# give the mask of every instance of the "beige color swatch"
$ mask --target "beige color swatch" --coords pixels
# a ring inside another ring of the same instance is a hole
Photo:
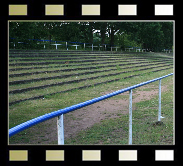
[[[82,160],[85,161],[100,161],[101,159],[101,151],[99,150],[83,150],[82,153]]]
[[[64,5],[45,5],[45,15],[64,15]]]
[[[118,5],[118,15],[137,15],[137,5]]]
[[[82,15],[100,15],[100,5],[82,5]]]
[[[119,161],[137,161],[137,150],[119,150]]]

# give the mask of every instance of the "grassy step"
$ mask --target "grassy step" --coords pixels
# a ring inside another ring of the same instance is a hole
[[[36,89],[40,89],[53,86],[68,84],[75,83],[87,80],[88,79],[94,79],[100,77],[104,77],[114,75],[130,72],[131,72],[130,70],[128,71],[126,71],[114,73],[100,76],[85,78],[77,80],[66,81],[64,82],[59,82],[51,84],[44,85],[40,86],[32,87],[21,89],[17,89],[9,91],[9,93],[15,94],[16,93],[21,93],[27,91],[33,90]],[[146,65],[130,66],[131,67],[122,68],[114,69],[110,69],[99,71],[93,71],[94,74],[99,73],[111,71],[116,71],[129,68],[137,68],[146,66],[150,66],[146,64]],[[144,70],[144,68],[136,70],[131,71],[133,72],[134,71],[138,71],[145,70],[153,67],[148,67],[150,68],[145,68]],[[161,67],[162,65],[158,66],[155,67]],[[154,65],[156,64],[151,64]]]
[[[118,79],[113,79],[102,82],[98,82],[93,84],[89,84],[82,86],[74,88],[61,91],[47,94],[44,95],[36,96],[24,99],[14,101],[10,101],[9,104],[10,105],[11,105],[22,102],[23,101],[29,100],[33,100],[43,98],[46,96],[54,95],[55,94],[59,93],[63,93],[71,91],[78,89],[82,89],[98,85],[112,82],[121,80],[122,79],[130,78],[133,77],[138,76],[142,74],[147,73],[156,72],[169,69],[173,67],[169,67],[165,68],[156,70],[152,70],[147,72],[147,71],[143,73],[141,71],[140,74],[136,74],[124,77],[116,78]],[[37,95],[37,92],[36,93]],[[11,95],[10,96],[11,98]]]
[[[129,75],[131,73],[145,72],[151,70],[158,67],[151,67],[147,68],[143,68],[139,70],[138,69],[134,71],[134,70],[123,72],[124,71],[120,72],[121,71],[113,72],[114,71],[108,72],[104,72],[103,74],[101,73],[95,74],[94,72],[92,75],[88,75],[78,76],[78,78],[74,77],[70,77],[70,79],[66,78],[64,79],[60,79],[62,80],[55,83],[64,82],[66,86],[56,86],[60,88],[61,87],[65,89],[65,88],[70,86],[73,87],[78,86],[78,83],[71,85],[70,85],[65,82],[69,81],[81,79],[87,79],[82,83],[87,84],[91,82],[91,81],[88,82],[89,79],[94,80],[94,81],[99,79],[100,80],[107,79],[113,77],[121,77],[120,75],[124,76],[125,75]],[[44,81],[42,81],[40,85],[40,86],[45,85]],[[162,66],[160,67],[159,65],[159,68],[164,68],[167,66]],[[52,91],[51,86],[49,89]],[[54,84],[54,81],[52,81],[52,84]],[[16,87],[20,87],[22,86],[18,86]],[[39,84],[36,85],[39,86]],[[25,88],[27,88],[26,86]],[[36,94],[36,91],[35,92]]]
[[[119,72],[129,71],[133,71],[135,69],[142,69],[147,66],[148,67],[153,67],[155,65],[156,67],[161,66],[163,65],[159,64],[160,65],[154,64],[150,65],[144,64],[146,65],[133,65],[126,67],[121,68],[117,67],[113,68],[107,68],[107,70],[99,70],[102,72],[94,72],[90,74],[84,75],[85,74],[78,76],[72,76],[65,78],[61,78],[45,80],[43,81],[31,82],[23,84],[19,84],[11,85],[9,87],[9,91],[13,91],[19,89],[25,89],[31,87],[37,87],[47,85],[56,84],[62,82],[72,81],[74,80],[83,79],[91,77],[99,76],[109,74],[113,74]]]
[[[13,74],[9,74],[9,77],[18,77],[28,75],[26,76],[35,74],[48,73],[55,73],[67,71],[71,71],[82,70],[87,70],[96,69],[108,67],[110,66],[111,67],[115,67],[117,65],[121,66],[120,65],[118,60],[115,66],[115,61],[113,66],[111,65],[94,66],[93,65],[91,66],[79,68],[75,68],[71,67],[73,68],[60,69],[60,68],[59,66],[59,70],[54,70],[54,68],[49,69],[51,70],[47,70],[39,71],[41,70],[35,71],[34,69],[31,73],[29,69],[28,72],[21,73],[17,73],[13,72]],[[156,64],[160,64],[159,63],[163,64],[165,62],[157,61],[156,60]],[[150,62],[148,63],[152,63],[154,62]],[[140,63],[142,63],[141,61]],[[128,62],[127,64],[129,64]],[[11,71],[10,73],[12,73]]]
[[[39,76],[38,74],[36,79],[34,75],[33,78],[24,80],[11,81],[10,80],[9,85],[21,84],[24,84],[30,82],[40,81],[45,80],[56,79],[61,78],[65,78],[73,76],[85,75],[90,74],[97,72],[102,72],[98,70],[94,71],[89,71],[77,73],[74,72],[73,74],[59,75],[47,77],[41,77],[40,79],[40,74]]]
[[[125,64],[125,62],[129,62],[130,61],[131,63],[131,60],[119,60],[121,61],[117,60],[119,61],[103,61],[98,63],[92,62],[93,63],[88,62],[76,64],[75,63],[67,64],[61,65],[63,64],[58,65],[52,64],[48,64],[45,66],[46,65],[41,66],[43,65],[33,65],[33,66],[24,68],[25,67],[17,68],[19,66],[9,67],[10,69],[9,68],[10,73],[12,71],[24,70],[28,70],[47,68],[62,67],[72,67],[83,66],[96,65],[105,64],[112,63],[116,64],[114,63],[119,63],[123,62],[124,66]],[[142,59],[138,60],[134,60],[134,62],[132,63],[138,62],[142,63],[146,62],[145,63],[155,62],[159,62],[161,61],[159,60],[155,60],[149,61],[145,59],[140,60]],[[164,60],[165,61],[162,61],[160,62],[171,63],[173,62],[170,60]],[[27,66],[29,66],[28,64]]]
[[[117,62],[113,62],[97,63],[97,65],[93,66],[95,65],[90,63],[84,64],[80,64],[80,66],[86,66],[88,67],[83,67],[77,68],[78,64],[76,65],[70,66],[64,65],[66,66],[59,66],[59,69],[63,70],[62,72],[74,71],[81,70],[88,70],[93,68],[94,69],[99,69],[109,67],[123,66],[130,65],[145,63],[148,63],[149,64],[154,62],[139,61],[141,62],[136,61],[132,62],[126,61],[128,62],[115,61]],[[21,74],[22,76],[27,75],[32,75],[33,73],[38,74],[40,74],[46,72],[45,70],[42,71],[38,70],[35,72],[30,72],[30,69],[29,71],[28,69],[29,72],[25,72],[25,74],[23,73],[16,73],[10,74],[13,72],[10,72],[9,76],[11,81],[12,79],[12,77],[16,77],[20,77],[21,80]],[[56,72],[52,72],[55,68],[53,67],[49,69],[52,69],[47,71],[49,72],[47,73],[54,73]],[[13,81],[15,81],[19,78],[16,79],[14,78]],[[167,64],[163,62],[158,62],[158,63],[162,63]],[[36,71],[32,69],[31,71]],[[27,73],[31,73],[32,74],[27,74]],[[59,73],[59,70],[55,70],[58,71]],[[41,71],[40,72],[40,73],[37,72]],[[103,64],[105,65],[102,65]]]
[[[58,58],[35,58],[27,59],[23,58],[19,59],[15,58],[17,59],[12,59],[12,58],[8,61],[10,62],[14,62],[23,61],[27,62],[31,61],[35,62],[33,61],[46,61],[44,62],[49,61],[53,61],[54,63],[55,59],[57,61],[65,61],[80,60],[94,60],[98,59],[96,60],[111,59],[109,60],[116,59],[123,59],[119,57],[111,57],[109,56],[105,57],[107,56],[103,57],[89,57],[83,56],[85,57],[74,57]]]
[[[62,63],[60,64],[71,63],[76,63],[91,62],[100,61],[104,61],[104,57],[103,59],[98,58],[90,59],[88,58],[87,60],[87,58],[83,60],[82,59],[78,60],[73,60],[73,58],[69,59],[57,59],[57,61],[54,60],[52,61],[48,59],[49,60],[45,59],[36,60],[34,59],[30,60],[32,61],[38,61],[36,62],[26,62],[26,59],[24,63],[20,62],[22,63],[17,62],[15,63],[11,63],[10,61],[9,66],[17,66],[22,65],[20,66],[31,65],[35,65],[48,64],[52,64],[57,63],[55,64]],[[123,58],[115,58],[111,57],[109,58],[105,58],[105,60],[118,60],[122,59],[123,61]],[[136,58],[132,57],[134,58],[127,58],[129,59],[125,58],[127,60],[133,59],[142,60],[145,58]],[[149,58],[152,60],[160,60],[160,58]],[[44,60],[44,62],[40,62],[40,60]],[[12,60],[13,62],[17,60]],[[168,60],[167,58],[166,60]]]

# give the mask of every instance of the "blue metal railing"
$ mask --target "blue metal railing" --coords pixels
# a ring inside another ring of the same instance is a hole
[[[130,95],[131,95],[132,89],[148,84],[162,79],[167,77],[173,75],[173,73],[171,73],[155,79],[154,79],[144,82],[128,87],[111,93],[93,99],[68,107],[43,115],[28,121],[14,127],[10,129],[9,130],[9,137],[10,137],[32,126],[37,124],[55,117],[60,117],[62,114],[62,117],[58,119],[62,119],[63,122],[63,114],[65,114],[72,111],[82,108],[95,103],[106,99],[114,96],[118,95],[127,91],[130,91]],[[160,83],[159,85],[161,85]],[[130,105],[132,105],[131,103]],[[158,118],[159,120],[159,117]],[[62,129],[63,131],[63,128]]]

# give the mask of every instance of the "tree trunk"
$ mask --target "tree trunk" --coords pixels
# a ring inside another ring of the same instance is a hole
[[[92,25],[89,30],[89,43],[93,43],[93,34]]]
[[[105,21],[104,23],[99,24],[102,26],[100,26],[101,38],[101,44],[104,44],[105,42],[106,34],[105,36],[107,24]]]
[[[51,35],[48,36],[48,37],[50,41],[50,45],[51,43]]]
[[[110,38],[111,37],[110,45],[113,46],[114,44],[114,27],[112,25],[111,30]]]
[[[105,42],[105,33],[106,31],[105,30],[101,30],[101,44],[104,44]]]

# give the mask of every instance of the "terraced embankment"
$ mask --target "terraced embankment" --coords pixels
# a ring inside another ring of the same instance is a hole
[[[129,54],[118,52],[111,54],[111,52],[106,52],[68,51],[51,51],[39,50],[41,51],[32,50],[26,51],[10,50],[9,61],[9,105],[11,105],[22,102],[27,100],[31,100],[43,98],[46,96],[51,95],[58,93],[63,93],[74,90],[78,89],[82,89],[119,80],[137,76],[146,73],[156,72],[173,68],[173,58],[166,56],[160,56],[157,54],[145,53]]]
[[[70,51],[48,50],[10,50],[9,63],[9,129],[24,122],[42,115],[106,94],[152,79],[168,74],[173,72],[173,57],[164,54],[152,53],[107,52],[89,51]],[[129,93],[124,93],[117,96],[81,109],[68,113],[64,115],[64,126],[65,144],[128,144],[128,103]],[[173,87],[173,78],[169,77],[162,80],[162,112],[164,126],[155,127],[150,124],[157,120],[158,96],[158,81],[146,86],[139,88],[133,90],[133,140],[134,144],[172,144],[173,136]],[[9,138],[9,144],[57,144],[57,117],[41,123],[40,123]]]

